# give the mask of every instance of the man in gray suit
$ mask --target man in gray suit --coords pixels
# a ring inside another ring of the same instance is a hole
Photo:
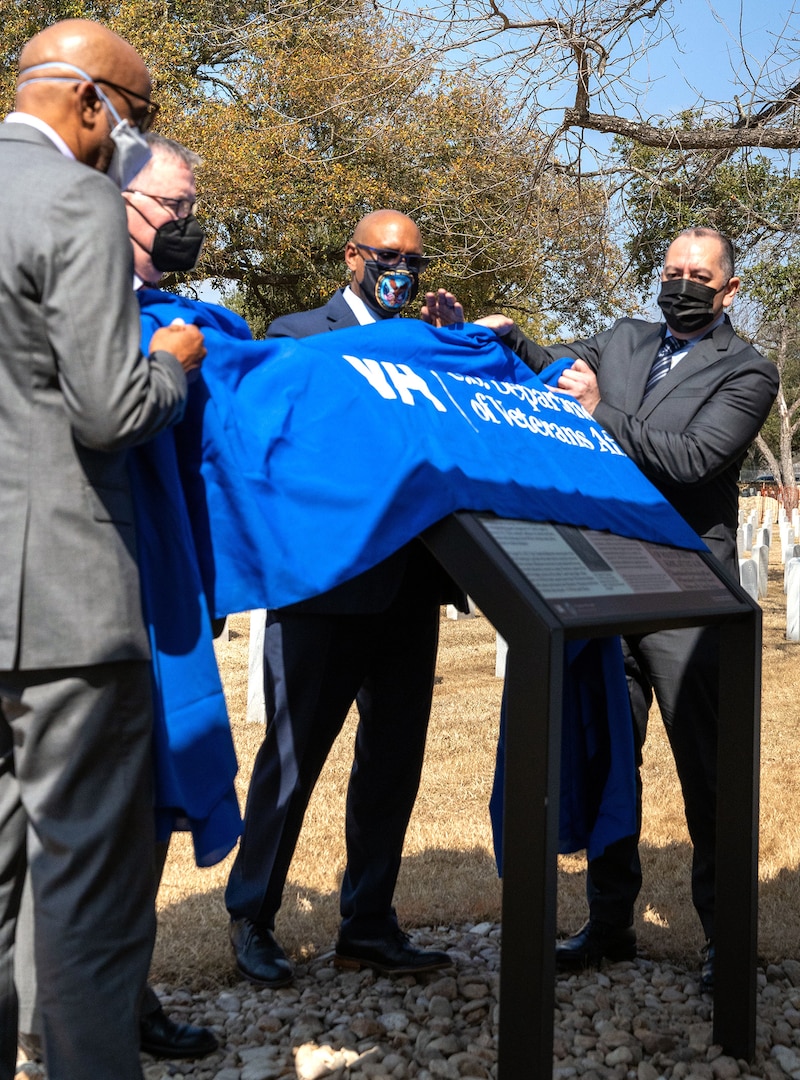
[[[145,982],[154,934],[154,882],[141,868],[152,863],[154,847],[150,751],[151,711],[147,637],[142,623],[131,498],[126,469],[126,449],[151,437],[182,416],[187,378],[204,356],[202,337],[195,327],[170,327],[154,337],[149,358],[140,353],[138,308],[131,287],[132,267],[122,200],[104,170],[124,184],[148,152],[139,135],[155,115],[147,69],[134,49],[102,26],[82,19],[56,23],[32,39],[21,53],[16,110],[0,128],[1,243],[4,257],[0,266],[0,478],[0,743],[0,1080],[13,1077],[16,1053],[17,1006],[12,969],[16,915],[28,856],[36,921],[36,954],[45,1054],[50,1080],[140,1080],[138,1002]]]
[[[667,250],[658,299],[666,324],[624,318],[596,337],[544,348],[529,340],[506,318],[492,315],[486,320],[535,371],[566,355],[576,361],[562,376],[558,386],[572,394],[614,438],[701,537],[725,569],[736,578],[737,482],[742,459],[770,410],[779,386],[776,367],[735,334],[726,311],[739,288],[731,242],[716,230],[699,227],[682,231]],[[649,707],[655,692],[676,763],[693,850],[692,895],[706,938],[702,976],[704,989],[713,988],[717,730],[718,726],[718,632],[712,628],[688,628],[628,637],[625,642],[626,664],[640,764]],[[636,956],[633,908],[641,886],[638,835],[615,844],[589,863],[587,883],[590,917],[582,929],[556,946],[557,967],[567,970]],[[639,779],[639,817],[641,821],[641,783]]]

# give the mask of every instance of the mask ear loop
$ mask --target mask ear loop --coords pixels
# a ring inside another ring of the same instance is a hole
[[[18,88],[35,82],[52,81],[85,82],[90,84],[98,100],[111,114],[112,118],[115,122],[114,129],[124,124],[131,126],[128,121],[124,122],[110,100],[88,73],[74,65],[65,62],[53,61],[40,64],[24,69],[24,71],[33,71],[53,67],[70,69],[75,72],[75,76],[59,75],[32,76],[28,78],[18,78]],[[24,73],[20,72],[20,76]]]

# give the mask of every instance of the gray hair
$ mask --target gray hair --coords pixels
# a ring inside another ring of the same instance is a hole
[[[177,159],[193,170],[202,163],[202,158],[197,154],[178,142],[156,133],[148,132],[144,134],[144,138],[155,155],[159,154]]]

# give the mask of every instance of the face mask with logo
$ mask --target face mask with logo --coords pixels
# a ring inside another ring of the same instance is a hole
[[[727,282],[721,288],[716,290],[686,278],[680,278],[663,281],[657,301],[669,328],[681,333],[689,334],[701,330],[714,319],[713,303],[718,293],[727,287]]]
[[[149,250],[132,236],[133,241],[149,255],[155,269],[161,272],[187,271],[193,269],[199,257],[206,235],[194,214],[166,222],[158,227],[153,226],[145,214],[131,202],[127,202],[154,230],[153,246]]]
[[[418,291],[419,275],[411,271],[401,263],[396,267],[389,267],[374,260],[365,260],[363,278],[360,289],[363,300],[380,318],[386,318],[398,313],[416,297]]]
[[[52,61],[32,66],[20,72],[20,85],[31,82],[50,81],[86,81],[92,84],[99,99],[116,123],[109,133],[114,145],[114,151],[106,173],[113,182],[123,191],[136,175],[151,160],[152,152],[149,145],[141,133],[127,120],[122,119],[107,96],[87,73],[73,64],[57,61]],[[36,71],[49,68],[67,69],[76,73],[78,79],[68,76],[34,76],[22,79],[25,71]]]

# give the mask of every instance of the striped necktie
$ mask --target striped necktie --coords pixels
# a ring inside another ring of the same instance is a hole
[[[673,353],[684,347],[684,343],[669,335],[665,339],[658,351],[652,366],[645,386],[642,400],[644,401],[655,386],[671,369]]]

